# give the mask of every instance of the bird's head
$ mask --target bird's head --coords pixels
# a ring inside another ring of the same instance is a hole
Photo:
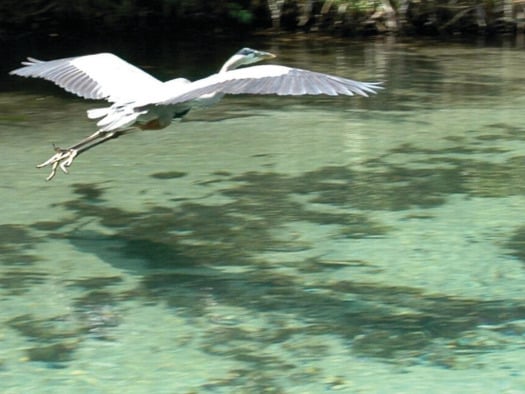
[[[229,71],[235,69],[239,67],[255,63],[264,60],[271,59],[277,57],[274,54],[267,52],[256,50],[249,48],[243,48],[234,54],[223,66],[220,71],[221,72]]]

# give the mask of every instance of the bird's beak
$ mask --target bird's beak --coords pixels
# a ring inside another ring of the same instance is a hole
[[[263,52],[261,51],[260,53],[262,61],[263,60],[267,60],[271,59],[276,58],[276,55],[272,53],[268,52]]]

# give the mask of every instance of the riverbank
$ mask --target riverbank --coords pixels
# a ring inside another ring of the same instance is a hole
[[[182,35],[186,37],[267,33],[300,32],[329,34],[333,36],[362,36],[390,34],[414,37],[437,36],[445,38],[458,35],[475,36],[520,35],[525,31],[525,1],[519,0],[486,1],[470,2],[466,1],[420,2],[405,0],[394,2],[387,0],[376,1],[318,0],[227,0],[212,2],[201,0],[182,0],[176,1],[160,0],[149,2],[78,1],[73,3],[63,0],[58,0],[51,3],[44,1],[18,2],[10,0],[0,3],[0,42],[39,37],[67,36],[73,39],[90,37],[143,36],[161,37]]]

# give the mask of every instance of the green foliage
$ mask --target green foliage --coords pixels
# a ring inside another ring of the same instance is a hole
[[[250,24],[253,20],[253,16],[252,12],[248,10],[243,8],[242,5],[239,4],[235,2],[228,2],[229,16],[241,23],[244,24]]]

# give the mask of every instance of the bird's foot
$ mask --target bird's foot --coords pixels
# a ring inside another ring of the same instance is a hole
[[[56,174],[57,168],[60,168],[64,173],[68,173],[67,167],[69,167],[79,152],[75,149],[64,149],[54,146],[55,154],[46,161],[36,166],[41,169],[42,167],[51,166],[51,172],[46,179],[48,181],[52,179]]]

